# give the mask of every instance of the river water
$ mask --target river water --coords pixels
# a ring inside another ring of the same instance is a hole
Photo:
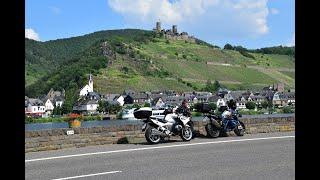
[[[143,124],[142,121],[138,120],[99,120],[95,121],[84,121],[81,123],[81,127],[100,127],[98,126],[106,127],[115,126],[126,125]],[[58,122],[54,123],[38,123],[26,124],[25,127],[25,131],[36,131],[41,130],[52,129],[69,128],[67,122]],[[291,117],[296,115],[294,114],[264,114],[260,115],[243,115],[242,118],[266,118],[271,117],[269,118],[276,117]],[[192,117],[193,122],[194,121],[199,121],[204,120],[202,116],[198,117]]]

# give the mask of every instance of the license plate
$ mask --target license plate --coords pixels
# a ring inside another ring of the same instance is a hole
[[[147,124],[144,124],[142,127],[142,131],[144,131],[146,128]]]
[[[240,126],[239,124],[238,129],[243,129],[241,125]]]

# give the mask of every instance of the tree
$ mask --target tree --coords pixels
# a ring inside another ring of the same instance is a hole
[[[146,102],[144,103],[144,107],[151,107],[150,103]]]
[[[214,87],[210,80],[207,80],[205,88],[202,90],[212,92],[214,91]]]
[[[234,49],[232,45],[227,43],[226,45],[225,43],[224,49],[233,50]]]
[[[138,104],[133,104],[132,108],[140,108],[142,107]]]
[[[217,91],[221,86],[219,82],[220,81],[215,80],[214,85],[213,83],[214,91]]]
[[[210,103],[208,104],[211,110],[215,110],[217,107],[216,103]]]
[[[97,111],[101,113],[101,112],[105,112],[106,108],[106,102],[101,100],[99,100],[98,104]]]
[[[116,104],[112,104],[107,102],[106,105],[106,106],[105,110],[110,114],[115,114],[119,112],[122,108],[118,103]]]
[[[267,101],[263,101],[261,104],[262,108],[267,109],[269,104]]]
[[[283,107],[282,111],[284,112],[282,113],[293,113],[293,110],[288,106],[284,106],[286,107]]]
[[[256,105],[254,102],[248,102],[245,104],[246,108],[250,110],[255,109]]]
[[[62,115],[62,107],[58,106],[57,107],[54,103],[54,108],[52,114],[55,115]]]
[[[71,112],[72,112],[72,106],[71,102],[67,101],[65,101],[62,106],[61,108],[62,114],[67,114]]]

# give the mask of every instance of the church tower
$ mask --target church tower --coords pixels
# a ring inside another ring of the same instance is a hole
[[[88,84],[91,89],[91,92],[93,92],[93,78],[91,72],[89,75],[89,80]]]

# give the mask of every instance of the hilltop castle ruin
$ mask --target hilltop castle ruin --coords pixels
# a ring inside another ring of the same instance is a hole
[[[184,40],[192,42],[195,42],[196,40],[194,36],[189,36],[187,32],[178,33],[177,26],[178,25],[174,25],[173,24],[172,29],[166,29],[168,30],[162,29],[161,28],[161,22],[157,21],[159,22],[156,22],[156,28],[153,29],[153,31],[157,33],[161,33],[163,34],[165,38],[172,40]]]

